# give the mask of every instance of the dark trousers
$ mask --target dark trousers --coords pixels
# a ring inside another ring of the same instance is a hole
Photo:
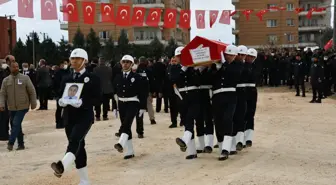
[[[64,128],[64,126],[62,118],[62,113],[63,107],[59,106],[58,101],[60,99],[57,99],[56,102],[57,108],[56,106],[55,116],[56,124],[56,128]]]
[[[268,77],[269,73],[268,75],[268,71],[269,70],[265,69],[263,71],[263,84],[266,85],[268,84]]]
[[[92,123],[91,119],[82,119],[78,120],[72,119],[74,120],[69,121],[67,125],[65,126],[65,130],[68,141],[67,153],[68,152],[69,152],[73,153],[76,157],[75,162],[77,170],[78,169],[82,168],[87,166],[87,156],[85,148],[85,138],[90,129],[92,125]],[[82,117],[85,118],[86,116]]]
[[[295,82],[296,94],[299,95],[300,95],[300,90],[299,86],[301,86],[302,94],[303,95],[305,95],[305,86],[304,77],[295,77],[294,82]]]
[[[24,109],[22,110],[14,111],[10,111],[10,119],[12,122],[11,126],[12,125],[11,133],[8,144],[14,145],[16,138],[18,139],[18,145],[23,147],[24,143],[22,128],[22,122],[26,113],[28,112],[28,109]]]
[[[194,139],[194,125],[200,110],[200,106],[198,100],[192,101],[188,101],[188,98],[183,97],[186,99],[184,99],[179,101],[179,105],[181,108],[181,113],[180,111],[183,120],[184,120],[185,131],[188,131],[192,133],[192,135],[191,139]]]
[[[256,110],[257,100],[258,95],[257,94],[257,89],[255,88],[248,88],[246,91],[246,106],[245,123],[245,130],[251,129],[254,130],[254,118]]]
[[[220,93],[213,96],[212,101],[213,111],[214,115],[214,119],[216,135],[218,142],[223,142],[224,137],[225,135],[230,136],[234,136],[233,133],[233,116],[235,112],[237,98],[235,94],[221,93]]]
[[[209,135],[209,134],[213,135],[214,129],[214,127],[212,119],[212,114],[210,101],[209,90],[207,89],[205,89],[200,91],[200,112],[198,115],[196,122],[196,128],[197,136],[202,136],[205,134]]]
[[[246,104],[246,89],[240,90],[239,91],[237,87],[237,97],[236,106],[233,119],[233,135],[235,135],[239,132],[244,132],[245,128],[245,122]]]
[[[49,93],[49,88],[47,87],[40,87],[38,88],[39,94],[39,99],[40,105],[40,109],[48,109],[48,105]]]
[[[101,112],[101,105],[103,106],[103,118],[107,118],[108,116],[109,103],[111,96],[111,94],[103,94],[102,98],[102,102],[101,103],[103,104],[98,105],[100,106],[95,106],[95,110],[96,114],[95,116],[96,118],[100,118]]]
[[[313,100],[321,100],[322,98],[322,91],[321,84],[319,85],[312,85],[313,95]]]
[[[177,125],[177,118],[179,110],[178,105],[178,96],[174,94],[172,94],[168,97],[169,99],[169,104],[170,112],[170,116],[172,124]]]
[[[144,114],[140,117],[139,118],[139,113],[137,113],[136,116],[136,130],[137,134],[142,135],[144,134],[144,122],[143,120]]]
[[[167,96],[164,96],[160,98],[159,99],[158,94],[157,92],[156,105],[156,112],[160,112],[161,111],[162,99],[164,100],[164,109],[167,113],[168,109],[169,105],[168,106],[168,101],[169,101]]]
[[[5,110],[1,112],[0,113],[0,140],[8,140],[9,138],[9,113],[8,108],[9,107],[5,106]]]
[[[120,135],[121,134],[124,133],[128,135],[129,136],[128,139],[131,140],[132,138],[132,133],[131,129],[133,121],[137,114],[139,114],[139,104],[140,103],[131,101],[132,102],[124,102],[118,101],[119,111],[120,118],[121,122],[121,126],[119,130]]]
[[[112,110],[118,109],[117,104],[117,103],[114,97],[112,97]]]

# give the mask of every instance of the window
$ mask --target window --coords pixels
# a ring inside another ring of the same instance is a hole
[[[109,32],[107,31],[103,31],[99,32],[99,38],[102,39],[107,40],[109,37]]]
[[[312,20],[307,20],[307,26],[317,26],[318,24],[318,23],[317,19],[310,19]]]
[[[102,14],[100,12],[98,15],[98,22],[102,22]]]
[[[270,12],[278,11],[277,10],[271,9],[269,8],[273,7],[277,7],[277,4],[267,4],[267,9],[270,9]]]
[[[287,2],[286,8],[287,6],[287,11],[293,11],[294,9],[294,4],[288,3]]]
[[[120,3],[128,3],[128,0],[120,0]]]
[[[276,35],[268,35],[268,42],[272,44],[276,43],[278,39]]]
[[[293,35],[289,33],[286,34],[287,40],[289,42],[293,42],[294,40],[294,35]]]
[[[287,26],[294,26],[294,19],[287,19],[286,22]]]
[[[100,0],[97,2],[104,3],[110,3],[110,0]]]
[[[277,20],[267,20],[266,24],[267,22],[267,27],[276,27],[277,25]]]
[[[315,35],[313,34],[308,35],[310,36],[309,39],[309,41],[315,41]]]

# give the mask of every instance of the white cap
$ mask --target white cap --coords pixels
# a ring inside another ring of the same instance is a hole
[[[239,46],[238,47],[238,53],[241,54],[246,55],[247,53],[248,48],[246,46],[242,45],[241,45]]]
[[[130,62],[134,63],[134,58],[130,55],[124,55],[121,60],[124,61],[124,60],[128,61],[132,61]]]
[[[228,47],[227,45],[224,53],[230,55],[237,55],[238,51],[238,48],[234,45],[228,45]]]
[[[257,57],[257,52],[254,48],[250,48],[249,50],[248,48],[247,55],[251,56],[256,57]]]
[[[71,53],[70,58],[82,58],[86,60],[87,62],[88,60],[88,56],[87,52],[83,49],[79,48],[74,49]]]
[[[179,48],[178,46],[175,50],[175,56],[180,55],[181,55],[181,51],[185,48],[181,46]]]

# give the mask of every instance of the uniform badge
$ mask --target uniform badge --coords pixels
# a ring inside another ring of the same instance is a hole
[[[132,84],[135,80],[134,78],[131,78],[131,79]]]
[[[85,77],[84,80],[85,84],[86,83],[90,81],[89,77]]]

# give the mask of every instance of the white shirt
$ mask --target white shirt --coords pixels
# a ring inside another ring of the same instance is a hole
[[[80,77],[86,70],[84,67],[80,72],[79,70],[80,75],[77,77]],[[74,76],[73,77],[75,78],[77,72],[74,71]]]
[[[123,72],[123,79],[125,76],[126,74],[126,78],[127,78],[130,72],[130,71],[126,72]]]

